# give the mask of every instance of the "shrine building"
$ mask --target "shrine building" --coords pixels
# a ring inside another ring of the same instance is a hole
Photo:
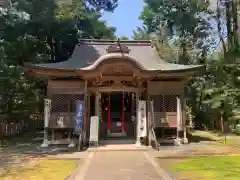
[[[90,131],[90,116],[98,116],[100,120],[99,125],[99,141],[113,137],[116,139],[136,139],[136,119],[138,119],[138,109],[137,104],[138,100],[146,101],[147,137],[149,137],[150,118],[153,120],[158,138],[162,140],[167,139],[170,135],[174,138],[177,132],[182,140],[187,141],[186,132],[186,106],[184,94],[184,88],[187,84],[189,79],[206,68],[202,65],[184,65],[169,63],[163,60],[159,55],[159,53],[151,41],[144,40],[140,41],[130,40],[122,40],[118,41],[110,40],[102,40],[86,39],[80,41],[76,46],[74,52],[67,61],[55,63],[35,64],[25,64],[24,67],[27,74],[38,77],[47,82],[47,98],[51,99],[51,112],[49,125],[49,129],[55,130],[60,129],[71,129],[73,125],[73,119],[76,114],[76,100],[84,100],[84,125],[87,137],[89,137]],[[64,117],[64,125],[60,127],[57,125],[56,121],[59,116]],[[180,100],[178,105],[177,99]],[[151,101],[152,103],[152,112],[151,109]]]

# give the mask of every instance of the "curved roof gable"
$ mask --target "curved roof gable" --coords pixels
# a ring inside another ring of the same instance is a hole
[[[76,46],[74,51],[71,57],[66,61],[58,63],[49,63],[32,65],[32,66],[42,68],[60,69],[73,70],[91,70],[97,67],[99,63],[107,59],[112,59],[113,62],[115,58],[116,59],[131,60],[137,64],[140,69],[148,71],[175,71],[193,69],[197,68],[200,66],[190,65],[184,65],[174,64],[168,63],[161,59],[157,51],[151,42],[152,41],[122,41],[100,40],[81,40],[79,44]]]

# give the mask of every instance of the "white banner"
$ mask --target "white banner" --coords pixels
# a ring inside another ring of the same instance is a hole
[[[180,130],[181,118],[181,102],[179,97],[177,97],[177,129]]]
[[[51,112],[51,100],[49,99],[44,99],[44,126],[46,129],[49,125],[50,116]]]
[[[97,116],[92,116],[90,119],[90,136],[89,141],[92,142],[98,142],[99,125],[99,117]]]
[[[147,135],[147,124],[146,109],[146,101],[140,101],[139,99],[138,104],[138,114],[137,119],[138,117],[137,122],[137,133],[138,137],[146,137]]]

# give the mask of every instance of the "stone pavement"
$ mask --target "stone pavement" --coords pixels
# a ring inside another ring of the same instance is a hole
[[[162,170],[148,154],[147,152],[137,151],[110,151],[106,152],[90,152],[88,158],[86,158],[85,162],[79,170],[76,175],[74,179],[77,180],[92,180],[96,179],[101,180],[160,180],[168,180],[173,179],[167,174]]]

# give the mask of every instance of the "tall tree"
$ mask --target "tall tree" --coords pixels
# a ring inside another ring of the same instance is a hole
[[[136,30],[133,31],[133,39],[136,40],[150,40],[151,38],[151,36],[149,32],[148,31],[147,27],[145,26],[144,25],[141,29],[141,27],[137,27]]]
[[[159,36],[161,41],[165,41],[169,44],[173,43],[175,47],[174,49],[178,49],[178,55],[179,57],[177,63],[186,64],[197,64],[208,63],[207,58],[208,53],[211,52],[214,37],[212,33],[212,27],[209,20],[212,16],[212,13],[209,8],[209,1],[191,0],[174,0],[170,1],[166,0],[145,0],[146,5],[140,17],[147,28],[149,32],[148,33],[152,32]],[[196,123],[207,123],[211,119],[208,115],[212,110],[217,108],[218,113],[222,109],[221,105],[222,99],[224,99],[225,105],[225,109],[229,108],[228,104],[230,104],[231,100],[230,98],[221,98],[212,94],[222,94],[227,87],[225,85],[227,81],[222,77],[226,76],[224,67],[220,64],[213,66],[213,63],[209,63],[206,74],[200,77],[196,77],[194,80],[189,82],[186,92],[188,103],[189,114],[194,118]],[[222,72],[221,78],[217,79],[216,74]],[[203,101],[210,98],[207,97],[215,97],[209,99],[215,99],[212,101]],[[213,90],[211,95],[204,90]],[[221,25],[222,21],[219,21],[219,24]],[[219,28],[219,32],[223,30]],[[222,85],[222,89],[218,88]]]
[[[202,3],[202,1],[192,0],[174,0],[170,1],[166,0],[145,0],[146,5],[140,17],[143,21],[144,25],[147,26],[150,32],[158,32],[162,35],[167,36],[168,39],[174,40],[184,54],[188,51],[185,50],[199,49],[201,53],[201,50],[206,45],[206,41],[208,37],[211,27],[210,23],[204,17],[205,13],[208,9],[208,3]],[[187,64],[189,60],[188,61],[185,57],[181,59],[179,63]]]
[[[63,61],[69,58],[79,38],[115,38],[115,28],[107,26],[106,22],[100,20],[102,10],[113,11],[117,4],[117,0],[101,0],[97,1],[87,0],[70,0],[66,1],[60,0],[43,0],[39,1],[33,0],[13,0],[13,7],[8,9],[1,9],[0,18],[1,29],[0,30],[0,47],[1,55],[0,78],[0,101],[3,102],[0,107],[4,113],[8,113],[19,112],[23,110],[30,113],[33,111],[32,107],[36,107],[37,101],[31,99],[37,97],[42,102],[44,95],[44,90],[42,85],[38,79],[25,77],[20,65],[27,61],[32,63],[45,62],[54,62]]]
[[[122,36],[118,38],[121,40],[128,40],[130,39],[126,36]]]
[[[87,3],[92,8],[93,4],[96,9],[106,8],[104,4],[97,6],[99,4],[94,4],[94,1],[89,2],[87,1],[76,1],[70,0],[66,1],[58,0],[46,0],[38,1],[32,0],[28,1],[22,0],[16,4],[16,8],[29,14],[30,18],[26,26],[27,27],[25,32],[37,38],[46,45],[45,50],[50,56],[49,60],[53,62],[66,60],[71,54],[79,38],[93,38],[110,37],[111,39],[115,38],[115,28],[108,27],[104,21],[100,20],[100,11],[93,11],[93,9],[90,11],[88,7],[86,9]],[[104,0],[105,4],[110,2],[105,1]]]

